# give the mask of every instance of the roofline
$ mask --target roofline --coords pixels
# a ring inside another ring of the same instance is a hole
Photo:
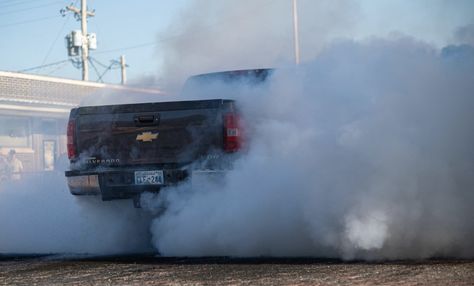
[[[31,111],[53,113],[69,114],[71,108],[59,108],[45,107],[27,106],[17,105],[1,104],[0,102],[0,110],[6,109],[5,110],[26,111]]]
[[[163,91],[159,89],[155,89],[134,87],[123,85],[109,84],[92,82],[61,78],[29,74],[14,72],[0,71],[0,76],[6,77],[27,79],[48,82],[68,84],[87,87],[104,88],[119,90],[127,91],[131,91],[145,93],[166,95]]]

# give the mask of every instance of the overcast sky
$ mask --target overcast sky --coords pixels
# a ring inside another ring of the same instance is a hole
[[[95,81],[109,63],[124,54],[129,65],[128,74],[131,82],[150,76],[158,77],[168,70],[170,49],[175,49],[178,42],[185,43],[187,49],[181,49],[180,54],[198,52],[202,54],[207,51],[193,51],[194,44],[200,48],[199,41],[213,42],[215,47],[227,41],[227,36],[249,32],[241,27],[247,25],[257,31],[264,31],[261,26],[265,26],[265,33],[256,35],[264,42],[266,33],[285,35],[273,38],[272,46],[284,46],[287,50],[292,46],[291,25],[291,0],[213,0],[109,1],[89,0],[88,5],[97,15],[89,20],[89,31],[97,33],[98,49],[90,55],[105,66],[96,63],[97,73],[91,67],[91,80]],[[333,40],[343,38],[362,40],[373,36],[384,37],[399,35],[411,36],[439,48],[449,44],[472,40],[472,26],[474,22],[474,0],[356,0],[332,1],[298,0],[301,30],[302,57],[307,60],[317,56],[318,51]],[[0,0],[0,53],[0,70],[18,71],[68,59],[63,37],[73,29],[80,29],[80,23],[71,16],[61,17],[59,11],[72,1],[36,0]],[[68,63],[31,71],[35,73],[76,79],[80,79],[81,72]],[[104,81],[111,83],[120,82],[120,70],[111,70],[105,74]],[[259,45],[248,44],[256,38],[241,37],[239,44],[243,47],[242,51],[247,53]],[[279,60],[292,60],[293,53],[278,53]],[[216,27],[227,30],[216,33]],[[225,58],[225,50],[220,52],[220,57]],[[76,6],[80,6],[80,0],[76,0]],[[180,64],[175,60],[171,64]]]

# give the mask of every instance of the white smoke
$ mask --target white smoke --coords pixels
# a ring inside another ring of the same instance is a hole
[[[154,211],[167,209],[153,221],[152,228],[154,246],[164,255],[192,256],[215,255],[250,256],[307,256],[375,259],[422,258],[437,256],[454,257],[474,257],[474,148],[474,62],[471,55],[452,57],[456,49],[447,55],[427,44],[405,37],[394,39],[373,39],[362,42],[340,41],[327,48],[313,61],[298,67],[276,70],[267,85],[259,88],[217,89],[206,94],[211,98],[233,94],[241,105],[250,139],[248,151],[236,162],[234,170],[228,172],[222,185],[198,188],[187,185],[165,190],[156,198],[143,198]]]
[[[159,78],[166,90],[172,92],[190,75],[223,70],[270,67],[285,65],[293,62],[293,34],[292,1],[256,0],[225,1],[215,0],[207,0],[204,5],[202,1],[191,1],[165,33],[160,35],[159,40],[165,40],[162,45],[158,45],[157,54],[161,55],[162,66]],[[299,21],[301,29],[301,45],[303,49],[301,56],[303,60],[314,58],[329,40],[347,35],[356,26],[356,20],[360,15],[359,7],[355,0],[334,1],[326,0],[317,1],[299,1]]]
[[[459,43],[469,44],[470,45],[474,45],[474,25],[473,23],[457,28],[454,35],[454,40]]]
[[[0,254],[50,254],[55,253],[103,255],[108,254],[146,252],[152,250],[149,242],[150,236],[148,229],[150,220],[149,216],[133,208],[131,201],[102,202],[98,198],[86,197],[75,197],[70,194],[65,181],[64,173],[49,172],[37,175],[24,174],[22,181],[4,182],[0,186]]]
[[[305,64],[298,67],[277,69],[266,85],[258,87],[216,85],[202,93],[193,93],[196,98],[234,98],[241,104],[249,135],[248,150],[238,159],[232,172],[228,172],[222,185],[208,184],[200,187],[184,184],[177,188],[164,190],[158,196],[148,194],[142,197],[143,205],[156,217],[151,224],[154,247],[164,255],[305,256],[378,259],[390,258],[474,257],[474,215],[472,209],[474,201],[474,111],[474,59],[472,46],[451,46],[441,52],[429,44],[402,36],[395,39],[375,39],[358,42],[340,40],[330,45],[330,41],[351,31],[361,16],[355,1],[301,1],[300,17],[302,57]],[[97,254],[145,251],[149,249],[149,217],[141,211],[132,209],[130,201],[104,202],[70,196],[61,174],[52,178],[35,178],[15,184],[0,186],[0,253],[93,253]],[[213,0],[204,8],[199,1],[180,16],[179,23],[171,28],[168,46],[160,46],[164,55],[162,79],[168,83],[171,91],[190,74],[244,68],[287,66],[293,61],[291,1],[242,1],[228,2]],[[172,97],[133,95],[124,93],[89,97],[82,105],[176,100]],[[468,26],[457,32],[457,42],[472,44]]]

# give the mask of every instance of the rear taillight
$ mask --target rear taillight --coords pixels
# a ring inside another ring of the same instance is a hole
[[[77,157],[77,151],[75,143],[76,127],[75,121],[73,120],[69,120],[67,128],[67,144],[68,158],[71,160]]]
[[[242,143],[242,138],[241,129],[240,118],[237,114],[233,113],[228,113],[224,115],[224,152],[235,152],[240,150]]]

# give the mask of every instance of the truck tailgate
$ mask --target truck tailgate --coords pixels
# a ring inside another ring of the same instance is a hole
[[[155,103],[89,107],[82,107],[77,110],[79,116],[76,121],[77,143],[77,150],[80,155],[80,160],[85,160],[87,165],[108,166],[117,166],[155,164],[185,164],[194,161],[207,154],[213,149],[221,148],[223,141],[223,111],[233,107],[233,102],[225,100],[204,100],[199,101],[165,102]]]

